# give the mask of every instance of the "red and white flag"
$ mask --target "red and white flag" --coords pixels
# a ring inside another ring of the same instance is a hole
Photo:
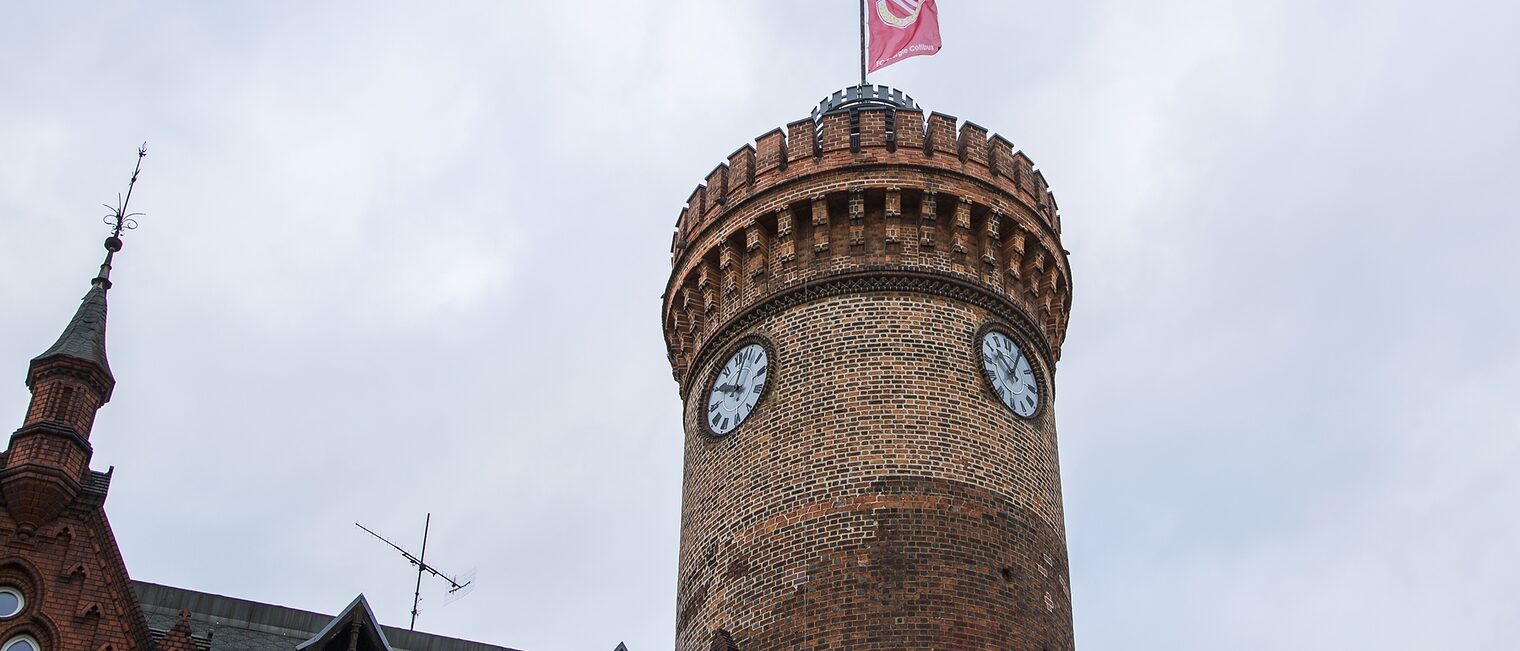
[[[934,54],[941,49],[941,44],[935,0],[869,0],[870,5],[867,14],[870,35],[869,52],[869,70],[873,72],[908,57]]]

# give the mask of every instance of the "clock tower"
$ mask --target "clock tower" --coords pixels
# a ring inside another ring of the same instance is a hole
[[[685,414],[685,461],[675,643],[678,650],[1073,649],[1071,603],[1056,445],[1054,382],[1070,306],[1070,268],[1060,241],[1060,218],[1042,173],[1005,138],[951,116],[922,112],[909,96],[883,86],[859,86],[835,92],[806,118],[764,134],[728,156],[689,197],[672,239],[673,269],[663,300],[664,334]]]

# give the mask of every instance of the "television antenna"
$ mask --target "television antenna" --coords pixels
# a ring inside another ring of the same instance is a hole
[[[449,595],[455,595],[444,603],[449,603],[468,594],[468,589],[473,583],[473,572],[466,575],[461,583],[456,576],[447,575],[425,562],[425,557],[431,514],[428,513],[425,523],[421,554],[413,555],[405,549],[355,521],[356,526],[395,549],[413,566],[417,568],[417,577],[409,630],[415,630],[415,623],[420,611],[420,588],[424,574],[430,574],[449,584]]]

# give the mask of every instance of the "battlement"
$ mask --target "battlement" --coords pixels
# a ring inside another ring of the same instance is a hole
[[[783,129],[772,129],[729,155],[727,162],[719,163],[693,191],[678,218],[671,251],[675,258],[700,230],[717,221],[723,212],[773,187],[810,175],[847,167],[877,164],[912,165],[934,167],[981,180],[1033,208],[1049,228],[1059,234],[1060,222],[1054,198],[1042,174],[1027,155],[1015,148],[1009,140],[969,121],[958,124],[954,116],[872,104],[865,104],[824,113],[815,109],[815,117],[792,122]]]
[[[852,108],[890,108],[918,110],[918,106],[911,97],[899,90],[882,85],[861,85],[840,90],[823,99],[812,112],[812,117],[816,122],[822,115]]]
[[[893,106],[892,101],[912,102],[876,91],[824,100],[849,105],[769,131],[728,155],[689,196],[672,237],[672,274],[664,296],[665,332],[674,375],[685,386],[711,341],[720,341],[763,310],[822,291],[820,283],[852,278],[871,281],[848,291],[890,288],[906,282],[921,291],[923,278],[936,277],[948,283],[935,290],[946,294],[974,287],[982,299],[955,294],[960,300],[984,300],[1032,327],[1031,338],[1045,342],[1049,358],[1058,360],[1070,306],[1070,270],[1059,240],[1060,222],[1053,194],[1030,158],[1005,139],[972,122],[960,122],[952,116]]]

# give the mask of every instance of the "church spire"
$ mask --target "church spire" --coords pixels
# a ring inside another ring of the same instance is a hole
[[[11,436],[0,472],[0,497],[4,497],[4,508],[16,522],[19,532],[29,532],[47,523],[75,500],[88,473],[92,449],[89,439],[97,410],[110,399],[115,382],[107,361],[105,345],[107,305],[106,294],[111,286],[110,273],[114,255],[122,249],[121,234],[136,227],[135,214],[127,210],[146,149],[140,146],[137,162],[125,197],[120,198],[105,222],[113,228],[105,243],[106,257],[77,311],[56,342],[30,363],[25,381],[33,396],[21,428]]]
[[[128,209],[133,189],[141,169],[141,163],[146,154],[146,143],[138,149],[138,157],[125,196],[119,196],[117,206],[105,205],[113,212],[105,217],[105,222],[112,227],[111,235],[103,243],[107,252],[97,274],[91,281],[91,288],[84,297],[79,308],[57,341],[48,349],[33,359],[26,383],[30,387],[41,363],[55,357],[67,357],[95,366],[102,375],[106,387],[102,402],[108,399],[114,381],[106,355],[105,343],[107,308],[106,294],[112,285],[110,277],[114,255],[122,249],[121,237],[125,231],[135,229],[137,224],[134,218],[142,213],[131,213]]]

